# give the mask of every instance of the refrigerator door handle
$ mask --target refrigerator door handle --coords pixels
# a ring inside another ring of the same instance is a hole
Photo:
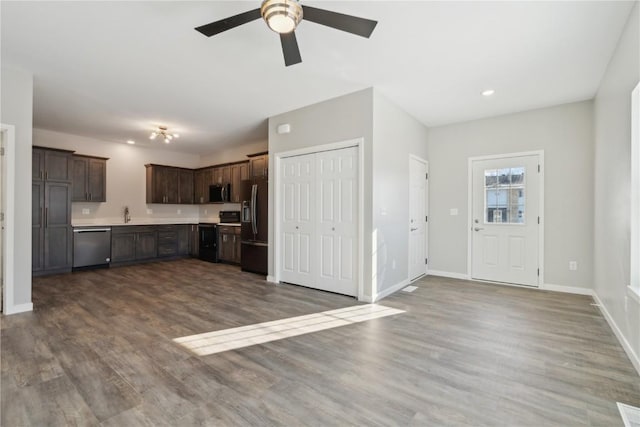
[[[251,214],[252,230],[254,235],[256,235],[258,231],[256,222],[257,222],[256,208],[257,196],[257,185],[253,183],[252,187],[251,200]]]

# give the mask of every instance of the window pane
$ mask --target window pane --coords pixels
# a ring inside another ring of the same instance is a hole
[[[525,192],[524,188],[525,180],[525,167],[513,167],[508,168],[485,170],[485,222],[490,223],[519,224],[524,224],[525,216]]]
[[[520,167],[516,168],[511,168],[511,184],[523,184],[524,182],[524,167]]]
[[[499,185],[506,185],[510,184],[510,169],[499,169],[498,172],[498,181]]]
[[[497,171],[495,170],[485,170],[485,186],[488,187],[492,187],[496,185],[497,184],[497,180],[496,175]]]

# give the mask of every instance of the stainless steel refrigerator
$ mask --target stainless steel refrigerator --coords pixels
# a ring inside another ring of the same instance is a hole
[[[241,221],[241,270],[266,275],[268,271],[267,261],[268,255],[268,178],[255,178],[242,181],[240,194],[242,202]]]

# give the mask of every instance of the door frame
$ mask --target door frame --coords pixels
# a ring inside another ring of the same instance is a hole
[[[468,159],[468,207],[467,216],[468,238],[467,244],[468,248],[467,259],[467,280],[479,280],[472,278],[473,244],[473,162],[477,161],[503,159],[515,157],[534,156],[538,156],[538,162],[540,169],[538,176],[540,193],[539,194],[539,200],[538,215],[540,219],[538,230],[538,258],[539,272],[537,284],[537,288],[540,289],[544,286],[544,201],[544,150],[536,150],[532,151],[470,157]],[[530,286],[500,282],[498,283],[513,286],[521,286],[531,288]],[[491,281],[480,280],[486,283]]]
[[[274,283],[280,283],[280,263],[282,252],[282,244],[280,236],[280,220],[282,196],[280,190],[280,176],[281,160],[284,158],[354,147],[358,147],[358,216],[357,258],[358,266],[357,265],[358,276],[357,285],[358,291],[357,300],[365,300],[364,289],[364,190],[364,138],[358,138],[338,142],[319,145],[281,152],[274,154],[274,163],[275,173],[273,174],[274,190],[274,205],[273,209],[274,213],[274,259],[273,263],[274,269]]]
[[[15,262],[13,250],[6,250],[9,248],[14,248],[15,228],[15,150],[16,146],[15,139],[15,126],[0,123],[0,131],[3,135],[4,145],[4,154],[1,161],[4,163],[2,169],[2,187],[1,191],[2,203],[2,208],[5,214],[4,221],[5,228],[2,234],[2,260],[3,264],[2,303],[2,313],[6,315],[16,312],[14,304],[14,283],[15,279],[14,272]]]
[[[429,166],[428,161],[414,154],[409,154],[409,195],[410,197],[411,175],[411,160],[415,160],[424,164],[427,176],[425,178],[425,196],[424,203],[425,215],[428,219],[429,211],[428,212],[429,205],[428,195],[429,193],[429,179],[428,181]],[[416,281],[428,274],[428,264],[425,263],[423,275],[419,276],[415,279],[411,279],[410,268],[411,263],[410,261],[411,241],[410,243],[411,233],[409,229],[407,236],[408,236],[408,252],[409,256],[407,257],[408,275],[407,279],[409,283]],[[427,219],[424,226],[425,238],[425,257],[428,261],[428,238],[429,234],[428,232],[429,224]],[[409,223],[411,214],[410,209],[408,209],[408,219]]]

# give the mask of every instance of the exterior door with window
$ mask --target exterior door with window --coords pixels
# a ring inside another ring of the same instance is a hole
[[[471,277],[475,279],[532,286],[538,286],[539,268],[539,211],[540,201],[539,154],[532,155],[487,159],[472,160],[472,263]]]

